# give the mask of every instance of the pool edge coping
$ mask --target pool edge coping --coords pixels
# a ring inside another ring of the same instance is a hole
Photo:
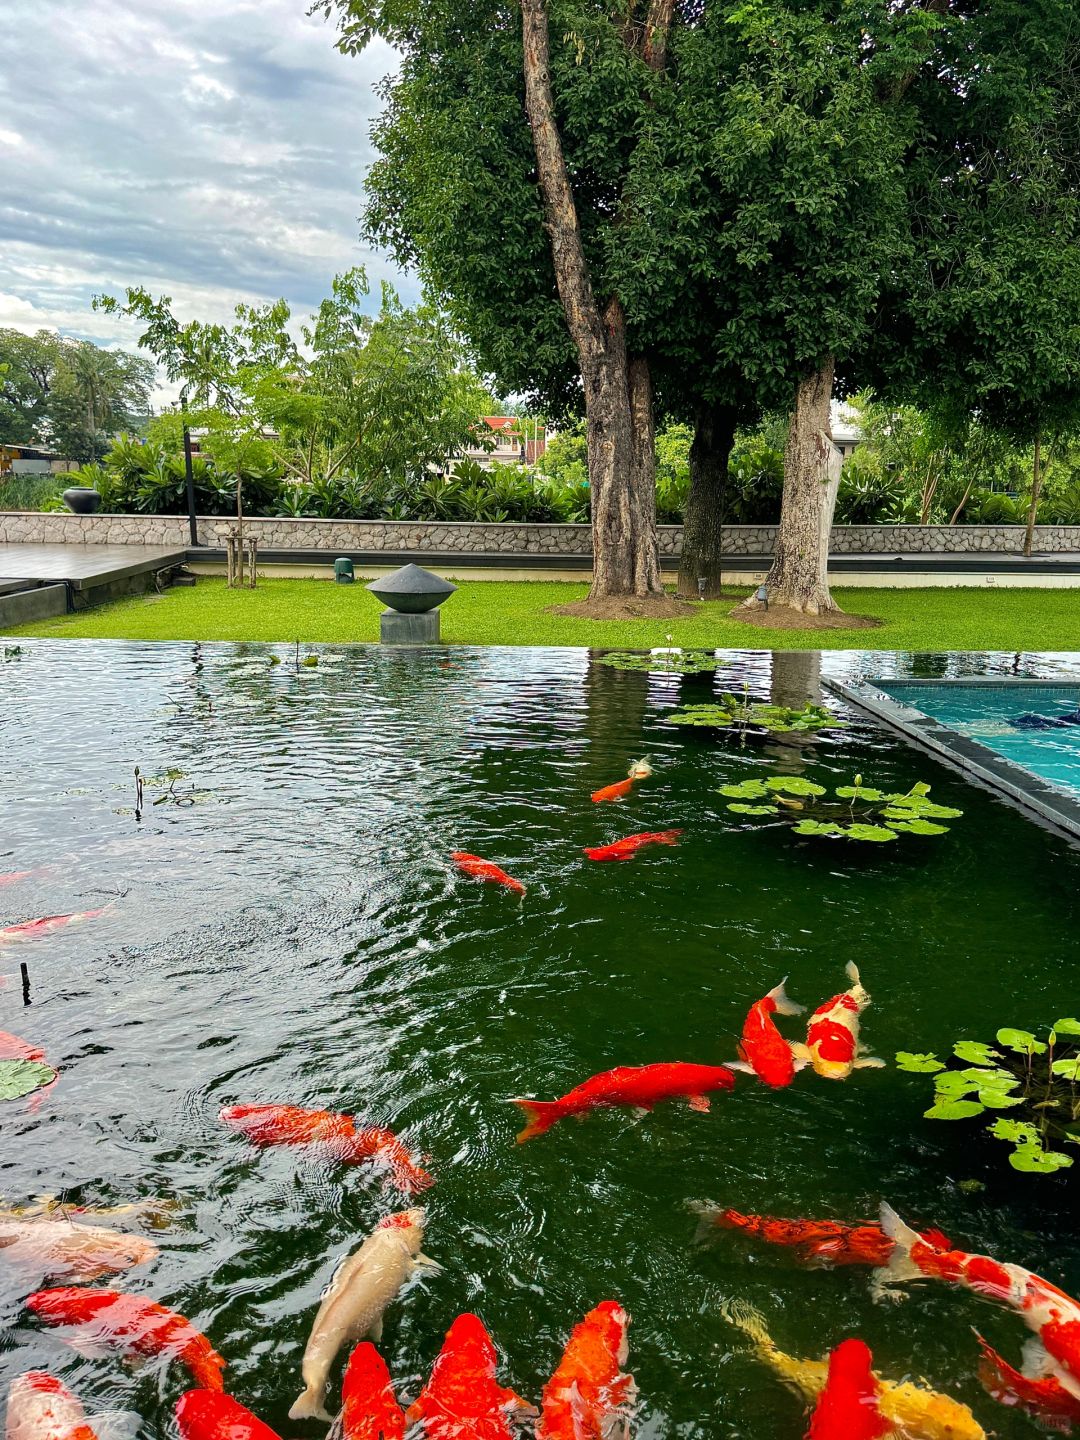
[[[1074,800],[1030,771],[928,715],[893,698],[870,681],[847,682],[824,676],[822,685],[901,734],[915,746],[928,751],[966,776],[1016,805],[1045,826],[1071,840],[1080,844],[1080,801]],[[1076,689],[1077,681],[1041,681],[1033,683],[1067,685]],[[924,684],[952,683],[926,680]]]

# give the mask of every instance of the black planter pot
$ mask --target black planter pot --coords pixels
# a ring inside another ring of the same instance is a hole
[[[98,511],[101,505],[101,495],[91,487],[76,486],[65,489],[62,497],[71,512],[77,514],[92,514]]]

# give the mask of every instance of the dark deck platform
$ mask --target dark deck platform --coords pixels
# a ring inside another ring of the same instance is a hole
[[[89,589],[117,580],[183,563],[187,553],[186,547],[166,547],[131,545],[52,544],[28,543],[0,544],[0,582],[19,581],[29,584],[64,583],[78,591]]]

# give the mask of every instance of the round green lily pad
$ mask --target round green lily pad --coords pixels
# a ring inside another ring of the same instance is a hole
[[[22,1059],[0,1060],[0,1101],[19,1099],[53,1082],[58,1076],[54,1068],[44,1063]]]

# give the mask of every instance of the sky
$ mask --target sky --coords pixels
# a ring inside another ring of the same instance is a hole
[[[31,332],[45,327],[111,346],[134,348],[137,325],[92,311],[94,293],[120,294],[132,284],[172,297],[179,317],[229,321],[235,305],[285,297],[300,318],[316,307],[336,273],[361,263],[377,292],[380,279],[392,279],[407,299],[416,298],[415,285],[358,238],[363,179],[373,155],[368,128],[380,105],[373,85],[393,68],[393,52],[379,42],[357,59],[336,52],[332,26],[306,15],[306,0],[0,0],[0,326]]]

